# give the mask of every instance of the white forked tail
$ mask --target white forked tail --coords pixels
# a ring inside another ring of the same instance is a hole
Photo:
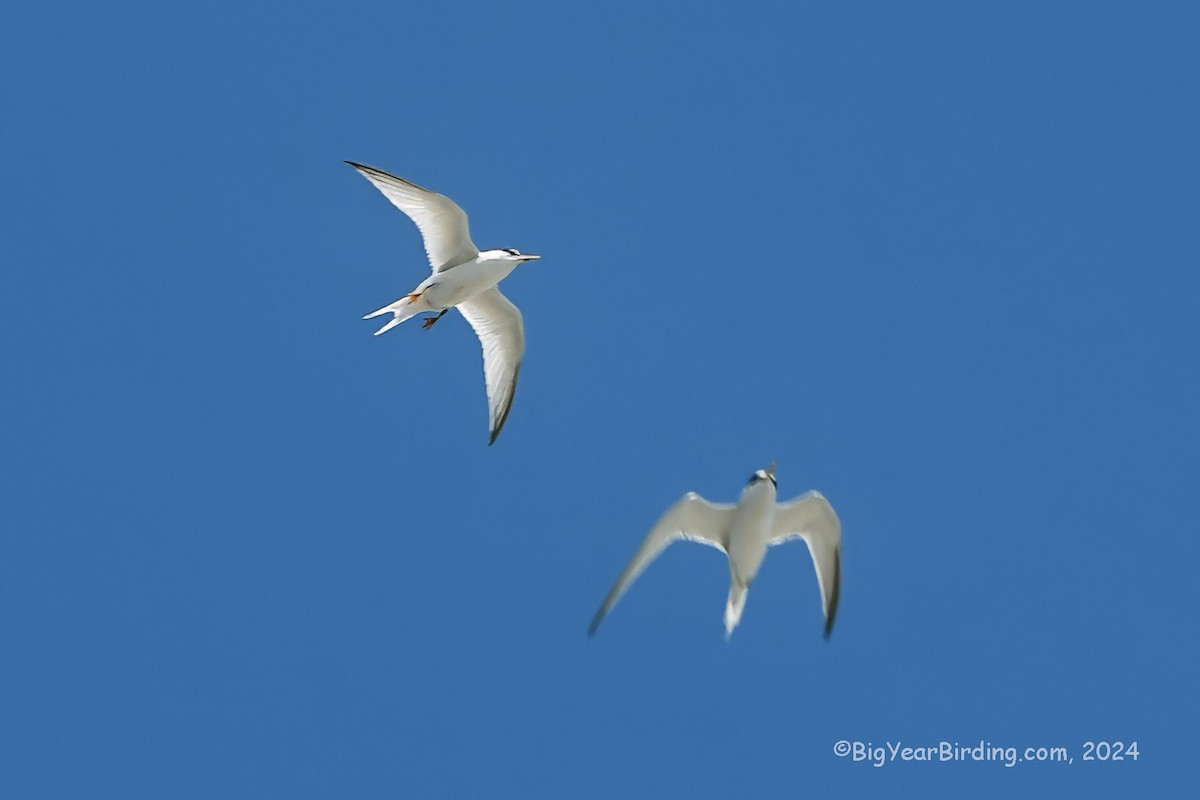
[[[375,332],[375,336],[380,335],[419,313],[415,303],[410,296],[406,296],[391,304],[364,316],[363,319],[370,319],[387,313],[391,313],[395,316],[385,325]]]
[[[746,603],[749,585],[741,583],[735,580],[731,585],[724,617],[726,632],[726,639],[728,640],[739,623]]]

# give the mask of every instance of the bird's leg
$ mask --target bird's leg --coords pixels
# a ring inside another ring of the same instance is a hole
[[[423,328],[427,330],[431,329],[434,324],[443,316],[447,313],[448,309],[443,309],[438,315],[431,317],[426,317],[423,322]]]

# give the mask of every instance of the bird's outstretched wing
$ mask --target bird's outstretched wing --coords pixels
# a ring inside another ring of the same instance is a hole
[[[672,542],[681,539],[704,543],[726,552],[729,532],[735,505],[711,503],[691,491],[666,512],[647,536],[632,559],[618,578],[589,626],[589,636],[594,635],[602,621],[632,583],[657,556]]]
[[[411,218],[421,232],[432,269],[435,274],[472,260],[479,252],[470,237],[467,215],[460,207],[446,196],[433,192],[406,180],[369,166],[347,161],[377,187],[394,205]]]
[[[824,634],[827,639],[832,631],[838,607],[840,591],[840,570],[841,532],[840,522],[831,505],[819,492],[811,491],[794,500],[778,506],[769,545],[776,545],[795,538],[802,538],[808,546],[814,565],[822,597],[823,609],[826,622]]]
[[[495,287],[491,287],[456,306],[473,328],[482,345],[486,386],[489,403],[490,431],[489,445],[495,442],[509,415],[517,386],[525,344],[523,321],[520,311]]]

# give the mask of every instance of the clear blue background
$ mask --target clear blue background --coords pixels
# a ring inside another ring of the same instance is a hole
[[[11,798],[621,796],[1185,795],[1194,781],[1196,719],[1200,289],[1200,14],[1193,3],[820,4],[169,4],[8,2],[0,14],[0,209],[3,503],[0,560],[0,795]],[[524,313],[529,343],[514,412],[496,447],[489,447],[478,343],[457,313],[427,334],[414,322],[376,340],[361,316],[408,291],[427,274],[417,229],[341,160],[374,164],[451,195],[469,211],[477,243],[544,254],[503,285]],[[665,553],[589,641],[590,616],[656,517],[688,489],[731,502],[750,473],[775,458],[785,498],[816,487],[836,505],[845,533],[842,615],[828,644],[808,553],[799,545],[772,550],[731,643],[722,636],[727,567],[715,551],[680,544]],[[838,741],[1068,746],[1075,764],[888,764],[883,769],[833,756]],[[1085,740],[1139,742],[1138,762],[1082,764]]]

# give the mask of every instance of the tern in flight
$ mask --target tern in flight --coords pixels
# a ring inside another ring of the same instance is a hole
[[[406,296],[365,316],[365,320],[390,313],[394,316],[374,334],[378,336],[421,312],[437,312],[423,321],[427,331],[452,307],[457,307],[481,340],[490,418],[490,445],[496,440],[509,415],[518,380],[525,344],[521,312],[499,291],[498,283],[522,263],[540,259],[539,255],[524,254],[514,249],[479,250],[470,238],[467,213],[447,197],[375,168],[348,161],[416,224],[421,234],[433,273]]]
[[[839,520],[831,505],[819,492],[811,491],[789,502],[777,504],[776,466],[773,462],[767,469],[757,470],[751,477],[737,505],[711,503],[691,491],[663,515],[619,577],[591,622],[589,636],[594,635],[602,621],[634,580],[672,542],[681,539],[707,544],[720,550],[728,556],[731,574],[731,585],[724,617],[727,640],[740,621],[749,588],[763,563],[768,547],[799,538],[806,542],[815,566],[825,618],[824,636],[828,639],[836,617],[840,587],[841,530]]]

